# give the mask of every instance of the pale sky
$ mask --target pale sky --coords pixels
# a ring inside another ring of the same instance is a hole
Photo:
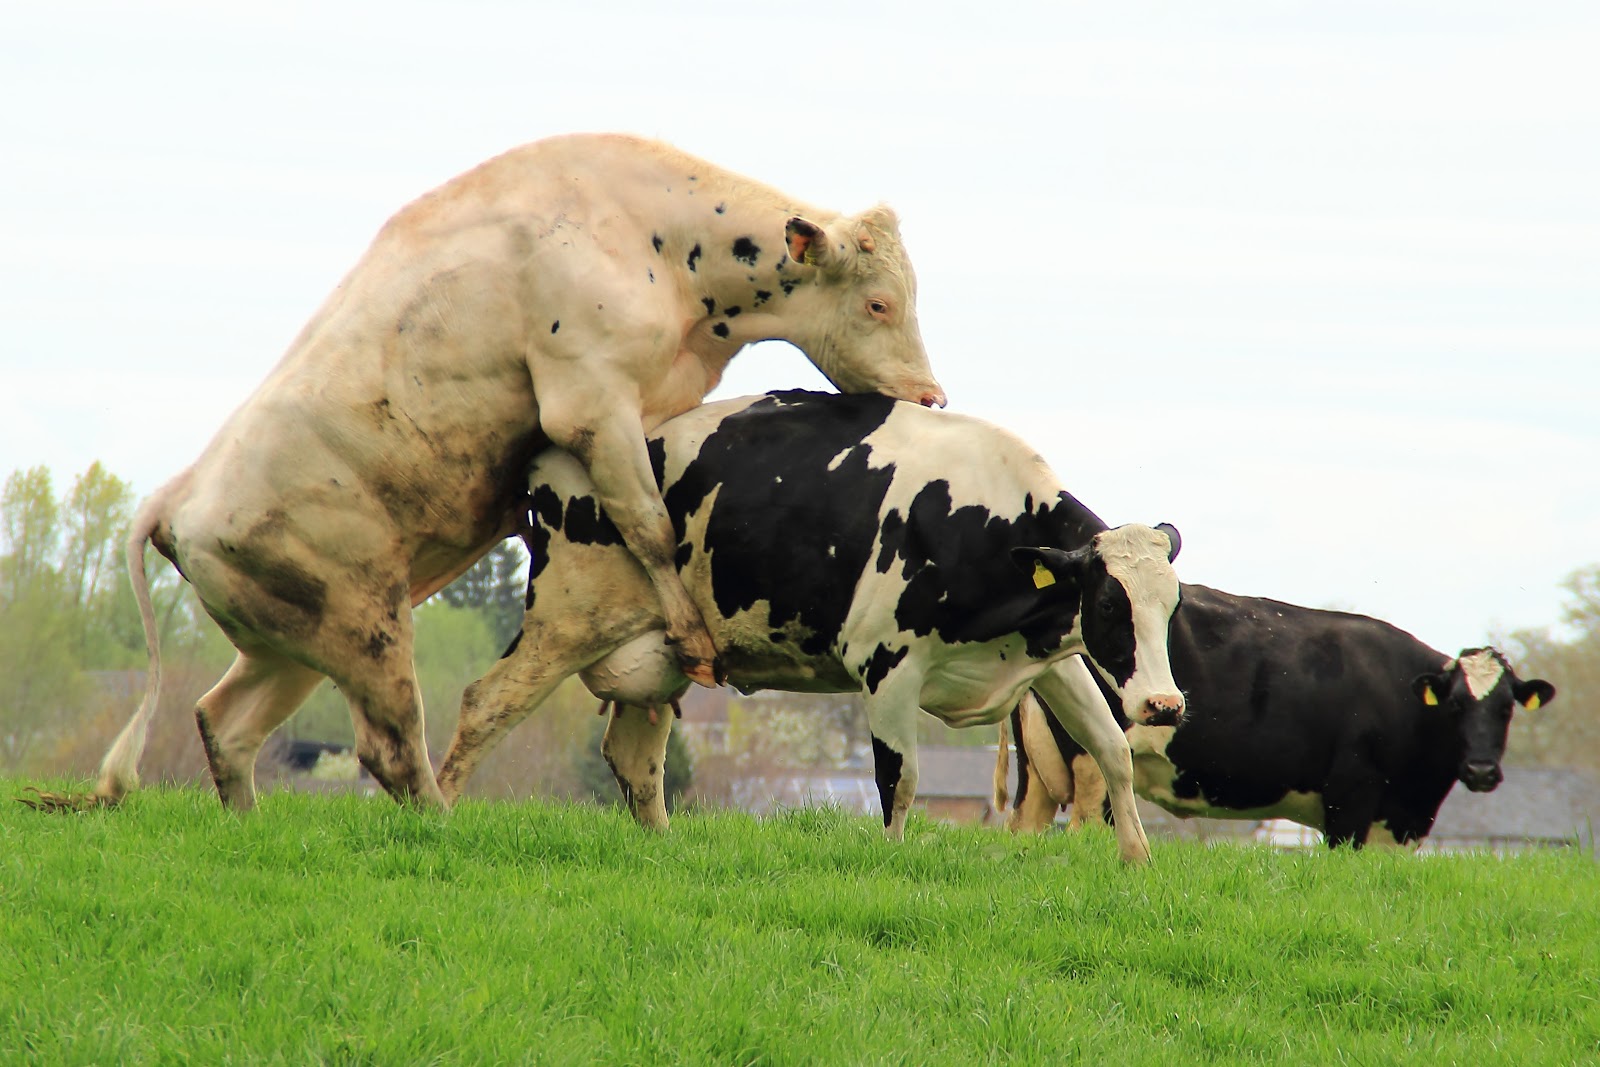
[[[11,5],[0,24],[0,473],[44,463],[63,486],[96,458],[146,494],[195,458],[227,413],[247,397],[390,214],[419,194],[505,148],[567,130],[618,130],[658,137],[818,205],[852,213],[881,200],[895,206],[919,277],[922,332],[952,407],[1010,427],[1035,444],[1079,498],[1111,523],[1173,521],[1185,536],[1180,576],[1220,588],[1378,615],[1451,654],[1497,630],[1555,623],[1565,574],[1600,560],[1600,45],[1600,5],[1584,2],[1027,4],[713,3],[65,3]],[[717,396],[824,383],[794,348],[767,344],[741,354]]]

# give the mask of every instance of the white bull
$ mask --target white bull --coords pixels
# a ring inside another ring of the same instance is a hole
[[[850,218],[815,208],[659,143],[622,136],[574,135],[534,143],[490,160],[400,210],[300,334],[263,384],[226,422],[200,458],[143,504],[130,533],[128,558],[152,661],[145,699],[104,760],[94,800],[113,804],[132,787],[159,686],[159,657],[143,559],[146,540],[176,565],[239,653],[225,677],[199,701],[196,718],[222,802],[237,809],[254,805],[254,762],[264,742],[326,675],[349,701],[360,760],[394,797],[443,804],[427,758],[421,701],[412,666],[412,607],[456,577],[512,530],[529,460],[552,441],[579,458],[622,537],[648,573],[687,675],[711,683],[716,649],[672,566],[673,535],[646,457],[644,430],[699,404],[744,344],[774,338],[794,342],[838,388],[942,405],[945,397],[929,370],[914,311],[915,281],[891,212],[882,206]]]

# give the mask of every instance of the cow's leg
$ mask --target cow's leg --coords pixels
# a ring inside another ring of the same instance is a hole
[[[658,830],[667,830],[668,824],[665,797],[664,775],[667,743],[674,715],[671,709],[618,705],[607,726],[602,743],[602,754],[611,768],[630,811],[641,825]]]
[[[447,803],[454,803],[478,767],[501,738],[522,721],[583,665],[579,656],[567,654],[553,642],[541,642],[536,635],[530,640],[525,631],[509,651],[481,678],[469,685],[463,693],[458,722],[446,757],[438,775],[439,788]]]
[[[716,650],[699,610],[685,588],[675,568],[676,537],[651,468],[642,427],[642,413],[616,400],[627,392],[621,390],[585,405],[580,398],[564,400],[541,396],[541,420],[548,437],[584,463],[604,511],[650,579],[666,622],[667,640],[674,646],[685,676],[707,687],[717,684]]]
[[[240,652],[223,678],[197,702],[195,716],[209,766],[223,805],[236,810],[249,810],[255,806],[254,767],[260,750],[270,734],[296,711],[324,676],[265,648],[249,652]]]
[[[1358,752],[1346,751],[1336,759],[1323,790],[1323,831],[1329,848],[1349,844],[1358,849],[1365,844],[1381,797],[1382,781],[1376,770]]]
[[[1132,786],[1132,761],[1129,745],[1081,657],[1074,656],[1053,666],[1035,679],[1033,685],[1066,730],[1094,759],[1104,778],[1111,805],[1120,854],[1126,863],[1143,863],[1149,861],[1149,845],[1137,812]]]
[[[1036,770],[1030,765],[1025,772],[1028,780],[1013,810],[1008,826],[1013,832],[1030,833],[1039,833],[1049,829],[1053,822],[1059,806],[1056,800]]]
[[[1105,780],[1093,758],[1086,754],[1081,754],[1074,757],[1069,767],[1073,783],[1072,811],[1069,823],[1070,828],[1076,829],[1086,825],[1106,825],[1104,806],[1107,796],[1107,790]]]
[[[892,670],[874,691],[865,695],[866,710],[872,739],[876,780],[882,807],[886,838],[897,841],[903,839],[906,817],[915,798],[918,776],[916,718],[921,714],[919,702],[922,679],[920,674],[902,665]]]
[[[1028,782],[1024,799],[1019,801],[1016,817],[1017,829],[1040,833],[1052,825],[1058,808],[1071,800],[1073,793],[1070,765],[1066,762],[1044,718],[1045,713],[1032,693],[1027,691],[1019,702],[1017,712],[1020,742],[1027,754]]]

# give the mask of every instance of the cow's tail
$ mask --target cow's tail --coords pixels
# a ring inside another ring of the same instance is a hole
[[[993,779],[993,789],[992,800],[993,810],[998,813],[1006,810],[1009,800],[1010,733],[1007,719],[1002,719],[998,725],[997,759]],[[1009,718],[1016,718],[1017,713],[1014,709]],[[1020,737],[1020,727],[1016,730]]]
[[[148,663],[144,695],[137,711],[118,736],[102,761],[94,798],[101,805],[115,805],[129,792],[138,787],[138,764],[145,746],[151,719],[159,703],[161,676],[159,636],[151,599],[145,560],[145,548],[159,524],[166,493],[160,493],[146,501],[136,515],[125,546],[126,560],[131,583],[137,602],[146,643]]]

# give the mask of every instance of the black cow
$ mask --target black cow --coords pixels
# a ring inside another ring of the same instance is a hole
[[[1519,680],[1503,654],[1492,648],[1467,649],[1453,660],[1396,627],[1368,617],[1240,596],[1186,583],[1169,634],[1170,663],[1188,704],[1181,723],[1131,725],[1121,716],[1134,757],[1136,792],[1176,815],[1247,819],[1286,818],[1323,831],[1330,846],[1378,841],[1411,844],[1426,836],[1446,795],[1458,780],[1475,792],[1492,791],[1501,781],[1500,763],[1514,706],[1532,710],[1552,701],[1556,691],[1546,680]],[[1100,815],[1095,786],[1072,759],[1083,750],[1026,700],[1012,719],[1018,745],[1019,783],[1013,827],[1038,830],[1053,818],[1057,804],[1074,803],[1074,822]]]
[[[1170,562],[1177,551],[1177,531],[1132,525],[1110,529],[1066,491],[1034,450],[1009,433],[979,420],[875,397],[790,392],[707,405],[667,422],[649,436],[650,460],[677,538],[676,569],[714,636],[730,681],[739,688],[864,693],[887,832],[898,837],[918,780],[915,741],[921,710],[956,726],[998,722],[1031,684],[1085,714],[1070,720],[1112,781],[1112,799],[1132,822],[1120,839],[1124,858],[1141,861],[1149,854],[1134,806],[1127,744],[1076,653],[1085,653],[1109,676],[1134,718],[1177,714],[1182,707],[1165,655],[1166,628],[1180,589]],[[438,782],[447,799],[455,797],[487,750],[567,677],[580,672],[595,695],[631,709],[611,719],[603,748],[636,815],[646,825],[665,826],[659,779],[670,716],[654,713],[686,685],[663,635],[662,610],[642,570],[599,508],[588,476],[573,458],[551,450],[533,465],[528,606],[521,634],[501,662],[465,693],[458,729]]]

